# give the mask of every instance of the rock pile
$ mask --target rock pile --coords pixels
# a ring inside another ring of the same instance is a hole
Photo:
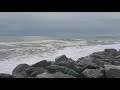
[[[120,51],[118,51],[115,49],[106,49],[103,51],[99,52],[95,52],[91,54],[88,56],[79,58],[77,61],[72,60],[72,59],[67,57],[64,55],[60,56],[56,58],[55,57],[55,61],[50,61],[44,60],[36,63],[32,65],[22,64],[16,66],[12,73],[12,75],[3,73],[0,74],[0,78],[120,78]]]

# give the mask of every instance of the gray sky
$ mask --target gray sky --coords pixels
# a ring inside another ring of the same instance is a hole
[[[104,35],[120,35],[120,12],[0,12],[0,35],[30,35],[55,36],[83,36]]]

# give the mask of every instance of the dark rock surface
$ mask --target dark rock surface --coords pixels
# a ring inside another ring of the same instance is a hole
[[[38,62],[30,66],[33,67],[44,67],[48,66],[52,64],[52,62],[45,60]]]
[[[34,70],[30,75],[30,77],[36,77],[37,74],[42,74],[40,73],[48,72],[48,70],[42,67],[38,67],[34,69]]]
[[[104,77],[104,74],[98,69],[86,69],[81,73],[85,76],[87,77],[85,78],[100,78]]]
[[[35,77],[38,78],[76,78],[68,74],[65,74],[61,72],[57,72],[53,74],[51,74],[47,72],[41,74],[39,74]]]
[[[1,73],[0,76],[0,78],[16,78],[12,75],[10,74]]]
[[[28,64],[18,64],[20,65],[16,66],[12,73],[12,75],[14,75],[22,72],[26,69],[30,67],[29,66]]]

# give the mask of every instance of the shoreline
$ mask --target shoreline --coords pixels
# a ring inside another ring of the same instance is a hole
[[[38,62],[32,65],[30,65],[23,63],[18,65],[13,69],[12,74],[2,73],[0,74],[0,78],[120,78],[120,51],[119,51],[115,49],[104,49],[104,51],[96,52],[93,53],[87,56],[79,58],[77,61],[70,59],[72,58],[67,57],[64,55],[62,55],[58,57],[56,57],[54,61],[50,61],[44,60]]]

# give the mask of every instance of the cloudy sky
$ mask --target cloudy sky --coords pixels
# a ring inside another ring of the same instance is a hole
[[[27,36],[25,35],[31,35],[52,36],[93,36],[98,35],[98,36],[102,35],[106,36],[107,35],[114,35],[112,36],[120,35],[120,12],[0,12],[0,35],[21,35]]]

